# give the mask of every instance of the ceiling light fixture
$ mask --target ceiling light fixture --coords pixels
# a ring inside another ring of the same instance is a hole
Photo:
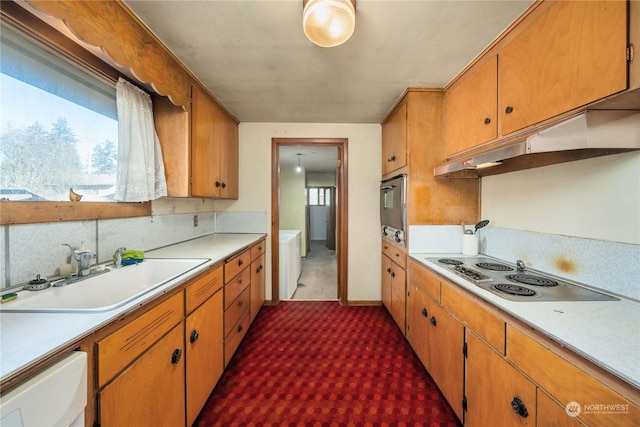
[[[301,154],[299,153],[297,154],[298,158],[298,166],[296,168],[296,172],[300,173],[302,170],[300,162],[300,156]]]
[[[348,40],[354,32],[355,26],[355,8],[356,0],[303,0],[303,26],[304,32],[308,39],[318,46],[325,47],[334,47],[342,44]]]

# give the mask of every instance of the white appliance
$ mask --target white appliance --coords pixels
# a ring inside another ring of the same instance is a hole
[[[87,403],[87,353],[76,351],[53,365],[45,369],[2,396],[0,400],[0,426],[5,427],[55,426],[68,427],[84,427],[84,410]]]
[[[280,300],[290,299],[297,288],[297,283],[302,271],[301,242],[301,230],[280,230],[279,235],[279,296]]]

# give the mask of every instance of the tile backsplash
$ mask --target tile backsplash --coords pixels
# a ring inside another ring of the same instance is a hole
[[[112,219],[0,226],[0,287],[14,286],[32,279],[38,274],[45,276],[55,275],[59,266],[69,261],[70,249],[62,244],[67,243],[76,248],[82,244],[97,255],[97,263],[109,262],[116,248],[122,247],[147,251],[216,232],[257,233],[267,233],[266,212],[200,212],[193,213],[158,215],[147,217]],[[194,227],[194,215],[198,215],[198,226]]]

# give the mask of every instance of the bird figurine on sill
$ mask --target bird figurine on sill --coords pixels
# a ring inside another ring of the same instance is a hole
[[[74,192],[72,188],[70,188],[69,193],[69,200],[72,201],[80,201],[83,196],[83,195]]]

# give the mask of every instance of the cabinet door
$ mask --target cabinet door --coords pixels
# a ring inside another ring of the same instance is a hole
[[[556,1],[500,51],[500,113],[503,136],[510,133],[625,89],[627,84],[626,46],[627,42],[627,2],[622,0],[606,1]]]
[[[536,386],[527,379],[508,362],[481,341],[472,333],[467,333],[466,387],[467,409],[464,426],[471,427],[497,426],[501,425],[518,426],[536,426]]]
[[[429,359],[430,367],[429,372],[436,383],[458,417],[462,421],[463,411],[462,405],[463,395],[464,369],[464,356],[463,352],[464,338],[464,326],[445,311],[438,304],[432,303],[428,314],[430,327],[429,332]]]
[[[391,314],[404,335],[406,331],[406,271],[395,263],[391,262],[391,274],[390,272],[391,280]]]
[[[220,190],[219,197],[226,199],[238,199],[238,125],[232,118],[225,114],[224,125],[224,131],[220,145]]]
[[[224,358],[223,349],[224,340],[223,333],[223,291],[219,290],[186,319],[185,325],[186,351],[186,399],[187,425],[191,426],[207,400],[223,371]]]
[[[464,77],[463,81],[457,86],[447,92],[445,96],[445,157],[449,157],[497,138],[497,56],[493,56],[484,64]]]
[[[263,254],[251,263],[251,321],[253,321],[265,302],[265,255]]]
[[[406,157],[407,147],[407,104],[403,101],[382,125],[382,175],[386,174],[406,166],[407,161]]]
[[[412,347],[426,369],[430,371],[429,349],[430,339],[429,341],[430,333],[429,315],[432,314],[431,299],[415,285],[411,284],[408,294],[407,305],[407,320],[408,324],[407,331],[407,337]]]
[[[381,262],[382,269],[381,270],[381,297],[383,305],[387,308],[390,314],[392,310],[391,299],[391,266],[392,262],[387,256],[383,254]]]
[[[192,150],[191,165],[192,175],[191,192],[193,196],[208,197],[219,197],[221,184],[220,157],[220,142],[223,136],[224,118],[222,112],[206,94],[197,86],[192,87],[192,119],[191,123],[192,135]]]
[[[184,324],[180,323],[146,352],[132,365],[98,393],[100,426],[104,427],[139,426],[182,426],[185,422],[185,367],[183,353],[184,335],[183,330]]]

